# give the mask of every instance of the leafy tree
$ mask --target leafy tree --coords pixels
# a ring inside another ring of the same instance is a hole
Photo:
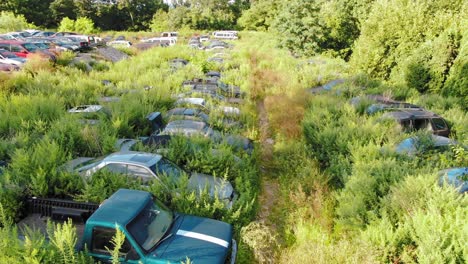
[[[190,0],[185,2],[175,4],[175,7],[169,10],[169,21],[173,21],[170,26],[170,28],[182,28],[183,26],[187,26],[192,29],[202,30],[213,29],[230,29],[235,26],[236,16],[235,10],[239,7],[233,7],[228,0]]]
[[[15,16],[12,12],[1,11],[3,12],[0,12],[0,33],[3,32],[7,32],[20,30],[28,28],[34,27],[34,25],[28,23],[23,15],[19,15]]]
[[[247,30],[265,31],[269,29],[280,10],[281,2],[280,0],[274,0],[270,1],[264,0],[259,0],[252,3],[250,9],[244,11],[238,21],[238,25]]]
[[[93,19],[96,17],[96,13],[98,12],[96,5],[94,4],[92,0],[76,0],[74,1],[77,9],[76,11],[77,13],[77,17],[88,17]]]
[[[92,20],[88,18],[84,17],[80,17],[75,21],[74,28],[76,32],[80,32],[85,34],[89,34],[95,32],[94,24]]]
[[[308,0],[304,1],[296,0],[284,2],[280,9],[282,10],[279,14],[273,25],[274,30],[278,32],[282,37],[280,45],[299,55],[306,55],[310,56],[320,52],[325,44],[325,38],[328,33],[328,30],[323,21],[319,18],[320,12],[320,6],[318,2],[314,0]]]
[[[461,16],[460,11],[464,2],[460,0],[445,2],[427,0],[423,1],[389,0],[375,2],[367,19],[362,23],[361,30],[361,34],[358,39],[351,60],[352,64],[356,69],[364,71],[374,77],[389,79],[395,67],[402,64],[409,57],[424,43],[435,39],[441,34],[455,21]],[[413,64],[412,68],[421,72],[421,68],[417,69]],[[452,43],[456,44],[456,40]]]
[[[157,10],[163,8],[167,8],[167,7],[162,0],[118,0],[117,8],[125,12],[128,16],[130,23],[129,28],[136,30],[144,29],[148,28],[150,22],[153,16]]]
[[[51,13],[55,23],[59,23],[64,17],[67,17],[71,19],[76,19],[77,15],[75,1],[71,0],[54,0],[50,5],[50,7]]]
[[[61,21],[58,28],[58,31],[74,31],[75,29],[75,21],[67,17],[66,17],[61,20]]]
[[[53,0],[43,0],[39,1],[33,0],[2,0],[0,3],[0,11],[10,11],[17,15],[23,15],[29,23],[31,23],[47,27],[53,25],[53,20],[50,15],[49,6]]]
[[[169,23],[170,25],[169,17],[168,13],[161,9],[154,14],[152,21],[151,19],[150,29],[155,32],[160,32],[168,30],[170,30]]]
[[[85,17],[81,17],[79,18],[75,21],[67,17],[66,17],[61,20],[58,30],[59,31],[64,31],[81,32],[79,33],[88,34],[93,33],[97,30],[95,30],[93,21],[90,19]]]

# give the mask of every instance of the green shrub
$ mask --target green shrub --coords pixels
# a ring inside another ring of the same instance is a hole
[[[57,57],[57,59],[56,64],[62,66],[68,66],[72,62],[76,55],[71,51],[63,51],[65,52],[61,52]]]
[[[86,17],[80,17],[75,20],[73,20],[67,17],[64,17],[61,21],[58,28],[58,31],[73,32],[78,32],[82,34],[89,34],[94,33],[97,31],[94,27],[94,22],[90,19]]]
[[[370,224],[362,235],[374,247],[380,251],[380,261],[386,262],[398,259],[407,262],[463,262],[466,257],[466,251],[464,246],[467,236],[462,232],[466,213],[467,197],[457,193],[450,187],[440,188],[434,184],[435,180],[432,174],[425,174],[415,177],[409,177],[401,183],[395,186],[385,200],[383,210],[386,216]]]
[[[0,14],[0,33],[12,32],[13,31],[18,31],[29,28],[34,28],[34,25],[28,23],[23,15],[16,15],[12,12],[5,11],[1,11]]]

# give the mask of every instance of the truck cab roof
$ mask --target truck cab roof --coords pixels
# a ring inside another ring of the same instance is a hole
[[[117,224],[122,226],[126,226],[147,204],[152,198],[150,193],[143,191],[124,189],[120,189],[116,192],[101,204],[98,210],[88,219],[87,223],[100,223],[98,224],[106,223]]]

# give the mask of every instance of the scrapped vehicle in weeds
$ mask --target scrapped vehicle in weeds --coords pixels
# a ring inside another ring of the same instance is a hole
[[[228,97],[241,98],[245,96],[245,93],[240,90],[240,87],[232,85],[225,84],[225,83],[219,80],[219,78],[213,78],[205,79],[195,78],[194,80],[188,80],[183,82],[183,86],[190,89],[194,91],[203,90],[209,90],[217,93],[221,93],[223,95]],[[215,74],[215,72],[210,72],[211,74]],[[216,76],[221,76],[219,75],[213,75]]]
[[[423,110],[423,108],[419,106],[409,103],[394,100],[384,96],[380,95],[367,95],[354,97],[350,100],[351,105],[358,109],[362,105],[364,105],[366,114],[374,114],[378,112],[386,110],[407,109]]]
[[[164,187],[171,188],[165,183],[169,183],[177,188],[178,183],[184,176],[188,176],[188,188],[200,194],[207,187],[211,197],[217,197],[230,208],[231,208],[237,196],[230,182],[213,176],[199,173],[188,173],[178,166],[161,155],[152,153],[129,151],[117,152],[101,158],[90,158],[84,157],[75,159],[65,164],[67,170],[76,172],[85,177],[90,177],[99,171],[107,171],[138,179],[143,183],[156,182],[163,184]]]
[[[430,135],[426,136],[422,135],[417,135],[406,139],[397,144],[395,151],[399,154],[404,155],[412,156],[423,153],[427,151],[432,150],[441,151],[448,150],[450,146],[458,144],[455,140],[450,139],[446,137],[435,135]]]
[[[166,112],[166,119],[170,120],[180,118],[180,119],[195,120],[202,121],[208,123],[209,123],[209,118],[208,114],[204,113],[202,110],[193,108],[174,108]]]
[[[68,110],[68,113],[80,115],[80,117],[82,117],[81,121],[86,124],[90,124],[93,125],[99,123],[99,119],[102,118],[106,118],[110,117],[110,113],[109,110],[100,105],[82,105],[74,107]]]
[[[432,134],[441,136],[448,137],[450,133],[450,130],[445,120],[441,117],[434,113],[428,111],[417,109],[400,109],[400,110],[388,112],[382,115],[381,119],[392,119],[399,123],[399,124],[404,130],[408,132],[422,130],[430,131]]]
[[[77,250],[83,250],[98,261],[109,264],[112,260],[111,252],[115,247],[112,241],[116,234],[117,230],[125,234],[125,239],[120,249],[118,262],[123,263],[141,263],[145,264],[160,263],[181,263],[190,259],[192,263],[216,264],[235,263],[237,251],[237,244],[233,237],[233,229],[230,224],[212,219],[173,212],[149,192],[136,190],[119,189],[101,204],[85,203],[65,200],[42,198],[32,198],[25,201],[30,215],[18,223],[21,232],[28,228],[46,232],[48,220],[60,220],[72,219],[76,227],[79,239]]]
[[[192,97],[188,97],[190,98],[179,98],[175,103],[176,106],[187,106],[200,108],[208,113],[212,110],[218,110],[222,112],[223,114],[231,116],[239,116],[240,114],[240,109],[236,107],[228,106],[215,106],[210,104],[206,99],[202,98]]]
[[[442,186],[446,184],[452,186],[461,194],[467,193],[468,191],[468,167],[459,167],[457,168],[452,168],[443,170],[438,173],[439,177],[439,181],[438,182],[440,186]]]
[[[181,58],[176,58],[169,61],[169,67],[170,65],[171,69],[176,70],[181,68],[185,66],[190,62],[186,60]]]
[[[207,123],[199,121],[189,120],[178,120],[167,123],[167,125],[162,131],[159,135],[182,135],[187,137],[198,136],[208,138],[215,143],[225,143],[230,146],[237,150],[242,150],[250,154],[252,153],[254,147],[252,140],[238,135],[234,135],[226,134],[224,135],[220,132],[211,128]]]
[[[202,121],[209,124],[217,124],[225,128],[240,127],[242,125],[239,121],[232,119],[234,118],[222,117],[217,118],[211,123],[209,115],[204,112],[200,109],[194,108],[173,108],[165,113],[165,118],[169,121],[173,121],[179,119],[189,120]]]
[[[330,91],[335,87],[345,82],[345,80],[343,79],[335,79],[337,80],[333,80],[325,84],[324,85],[309,89],[309,92],[313,94],[318,94],[324,92]],[[336,92],[339,93],[339,91]]]

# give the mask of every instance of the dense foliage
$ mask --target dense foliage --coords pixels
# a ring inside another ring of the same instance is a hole
[[[296,56],[308,56],[322,54],[340,57],[350,61],[354,72],[364,72],[374,78],[379,78],[390,82],[395,85],[408,87],[420,92],[440,93],[459,97],[461,101],[468,102],[466,63],[468,56],[466,51],[468,22],[466,18],[468,10],[466,2],[461,0],[445,2],[392,0],[378,1],[346,1],[340,0],[324,1],[318,0],[296,1],[261,1],[254,2],[249,10],[245,11],[239,21],[239,25],[249,30],[267,30],[273,34],[279,34],[279,45],[288,49]]]
[[[12,255],[1,256],[5,261],[56,262],[70,257],[76,264],[91,261],[84,256],[67,251],[74,242],[73,231],[67,224],[57,227],[58,232],[53,244],[43,242],[39,236],[33,243],[20,243],[16,238],[16,229],[11,222],[20,218],[21,198],[25,195],[57,196],[99,202],[121,187],[141,188],[140,183],[114,174],[102,173],[87,181],[78,180],[75,174],[61,172],[60,165],[74,157],[104,155],[114,151],[116,138],[133,138],[151,133],[145,115],[155,110],[166,111],[174,100],[170,95],[179,92],[182,81],[212,69],[223,69],[223,81],[238,85],[249,94],[247,102],[242,108],[245,126],[234,131],[258,140],[259,147],[252,157],[221,145],[219,157],[211,153],[212,143],[199,139],[195,147],[180,138],[173,141],[166,155],[186,169],[215,175],[230,180],[240,195],[239,203],[230,211],[204,193],[200,199],[187,190],[174,197],[166,190],[154,186],[150,189],[174,210],[223,220],[233,224],[239,241],[238,263],[418,263],[464,263],[468,260],[466,222],[468,214],[468,196],[459,194],[452,186],[439,184],[438,171],[451,167],[468,166],[468,29],[466,1],[344,0],[271,1],[263,0],[251,1],[236,1],[233,6],[224,1],[189,1],[171,8],[161,7],[146,16],[144,21],[131,21],[132,11],[123,5],[97,11],[83,1],[73,1],[82,7],[78,13],[68,14],[65,7],[70,1],[55,1],[56,17],[69,17],[64,24],[76,27],[76,21],[87,17],[103,30],[112,19],[110,10],[126,17],[124,28],[141,29],[149,27],[154,31],[175,30],[192,35],[191,29],[205,30],[238,27],[265,32],[242,32],[228,63],[217,65],[206,62],[208,54],[178,45],[169,49],[156,48],[115,64],[104,62],[89,71],[70,64],[70,54],[63,54],[56,65],[32,61],[18,74],[0,76],[0,159],[12,162],[0,180],[1,252],[13,246]],[[381,112],[370,116],[365,111],[368,101],[354,107],[349,99],[367,94],[379,94],[418,105],[445,117],[451,129],[450,137],[459,143],[443,151],[430,151],[412,156],[398,155],[394,146],[403,139],[415,135],[429,137],[426,133],[407,134],[392,122],[381,121]],[[121,100],[108,105],[112,114],[96,126],[84,126],[79,117],[67,115],[65,110],[79,104],[98,103],[101,96],[120,96]],[[29,26],[23,17],[2,12],[0,30],[12,30],[11,25]],[[312,95],[309,89],[336,79],[345,81],[328,92]],[[166,61],[175,57],[190,59],[188,67],[173,71]],[[265,187],[262,194],[272,192],[271,201],[258,202],[262,180]],[[0,3],[1,10],[14,10],[14,0]],[[101,80],[110,80],[112,85],[102,85]],[[145,85],[155,89],[144,90]]]
[[[56,65],[46,61],[29,61],[22,71],[9,75],[0,73],[0,159],[10,163],[0,178],[0,198],[5,236],[15,239],[17,230],[11,222],[22,218],[22,199],[27,196],[54,197],[96,202],[102,202],[119,188],[143,188],[140,182],[110,173],[99,174],[86,180],[64,169],[63,164],[76,157],[99,157],[116,151],[115,143],[118,138],[135,138],[151,134],[151,127],[146,117],[150,112],[159,111],[164,112],[173,107],[174,99],[171,95],[180,93],[182,82],[187,79],[203,76],[204,70],[219,69],[220,65],[207,63],[210,52],[196,51],[182,45],[171,48],[157,48],[146,51],[128,60],[117,63],[99,62],[107,67],[84,70],[70,62],[69,53],[63,53]],[[218,219],[233,224],[237,237],[241,228],[249,223],[255,216],[259,186],[257,156],[256,151],[251,155],[233,149],[226,145],[217,146],[205,139],[194,140],[189,143],[185,138],[175,138],[164,155],[187,170],[213,175],[230,181],[239,195],[233,208],[229,209],[217,198],[210,197],[207,190],[199,197],[187,188],[187,181],[178,182],[178,194],[174,195],[170,188],[162,188],[160,184],[151,185],[150,191],[175,211]],[[242,65],[248,56],[236,51],[223,69],[223,80],[247,90],[249,71],[239,71],[236,65]],[[248,100],[241,108],[244,113],[240,117],[244,127],[224,128],[225,131],[255,139],[256,135],[255,115]],[[109,111],[109,115],[97,115],[99,122],[95,125],[87,124],[83,116],[67,113],[67,109],[83,104],[96,104],[102,103]],[[171,68],[168,61],[176,57],[189,59],[190,64],[176,71]],[[20,263],[27,256],[25,247],[18,241],[18,249],[10,259]],[[56,263],[55,258],[39,255],[30,258],[39,263]],[[103,102],[99,99],[112,96],[121,98],[116,102]],[[245,247],[239,254],[240,258],[250,259],[248,251]],[[66,257],[81,259],[85,255],[75,255],[71,252],[66,252]],[[54,249],[41,242],[36,245],[54,253]],[[1,251],[5,251],[10,240],[2,240]],[[67,235],[64,242],[72,244],[77,242]],[[223,116],[212,114],[214,120]],[[110,84],[103,84],[102,80],[109,80]],[[145,91],[145,86],[156,87]],[[211,152],[215,148],[219,149],[216,153]],[[166,182],[167,187],[174,183]]]
[[[227,0],[204,0],[174,1],[170,7],[161,0],[119,0],[114,4],[90,0],[45,0],[36,5],[33,1],[5,0],[0,3],[0,11],[7,11],[25,17],[28,22],[42,27],[49,28],[57,27],[64,18],[74,20],[85,17],[90,19],[100,30],[130,30],[134,31],[151,29],[159,31],[172,30],[178,30],[185,27],[198,30],[231,29],[235,27],[238,19],[244,10],[248,9],[251,1],[245,0],[237,0],[232,2]]]

